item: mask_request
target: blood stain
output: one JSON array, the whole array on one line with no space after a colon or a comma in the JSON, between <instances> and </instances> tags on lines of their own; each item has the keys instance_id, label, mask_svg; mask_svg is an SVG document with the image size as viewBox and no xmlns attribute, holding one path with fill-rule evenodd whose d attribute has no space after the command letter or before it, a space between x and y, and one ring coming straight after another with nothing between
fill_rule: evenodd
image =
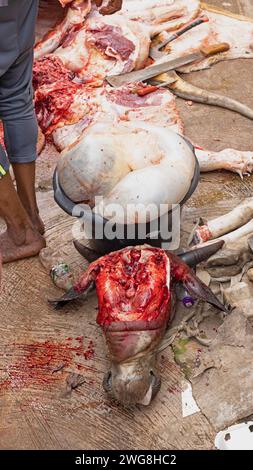
<instances>
[{"instance_id":1,"label":"blood stain","mask_svg":"<svg viewBox=\"0 0 253 470\"><path fill-rule=\"evenodd\" d=\"M6 374L8 378L0 383L0 391L8 389L18 389L32 387L49 386L62 379L61 371L65 368L70 366L75 367L75 355L80 355L84 356L85 360L91 359L94 355L94 346L92 341L89 342L87 350L84 350L83 341L83 336L75 338L75 344L70 343L70 337L61 342L56 342L49 340L42 342L35 342L28 344L12 343L13 352L11 355L15 357L16 361L10 364L6 368Z\"/></svg>"},{"instance_id":2,"label":"blood stain","mask_svg":"<svg viewBox=\"0 0 253 470\"><path fill-rule=\"evenodd\" d=\"M87 360L88 360L94 357L95 352L94 347L93 341L90 341L87 349L83 354L83 355L86 361Z\"/></svg>"}]
</instances>

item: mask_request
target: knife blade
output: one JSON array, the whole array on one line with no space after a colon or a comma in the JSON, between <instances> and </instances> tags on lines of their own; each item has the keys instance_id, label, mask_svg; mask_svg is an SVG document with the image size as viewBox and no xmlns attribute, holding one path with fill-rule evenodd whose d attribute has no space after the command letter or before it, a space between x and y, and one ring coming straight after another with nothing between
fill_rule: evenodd
<instances>
[{"instance_id":1,"label":"knife blade","mask_svg":"<svg viewBox=\"0 0 253 470\"><path fill-rule=\"evenodd\" d=\"M169 71L175 70L194 61L203 59L216 54L219 53L228 51L230 47L228 43L218 43L206 47L202 47L199 51L174 59L162 62L150 66L144 69L124 74L107 76L106 79L107 82L114 87L118 87L126 84L141 81L146 81L156 76Z\"/></svg>"}]
</instances>

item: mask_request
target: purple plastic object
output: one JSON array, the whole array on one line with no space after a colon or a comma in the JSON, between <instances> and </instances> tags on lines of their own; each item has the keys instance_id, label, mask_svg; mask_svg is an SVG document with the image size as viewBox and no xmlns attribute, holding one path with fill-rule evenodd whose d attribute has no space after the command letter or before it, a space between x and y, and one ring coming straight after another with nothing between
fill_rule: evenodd
<instances>
[{"instance_id":1,"label":"purple plastic object","mask_svg":"<svg viewBox=\"0 0 253 470\"><path fill-rule=\"evenodd\" d=\"M195 302L195 300L190 296L185 296L182 300L182 302L184 306L184 307L189 308L193 306Z\"/></svg>"}]
</instances>

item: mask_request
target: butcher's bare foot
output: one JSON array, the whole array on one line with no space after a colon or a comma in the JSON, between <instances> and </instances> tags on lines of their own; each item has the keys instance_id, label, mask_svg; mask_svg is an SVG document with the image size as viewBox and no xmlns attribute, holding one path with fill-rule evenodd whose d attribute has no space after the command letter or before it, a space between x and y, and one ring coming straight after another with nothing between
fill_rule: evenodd
<instances>
[{"instance_id":1,"label":"butcher's bare foot","mask_svg":"<svg viewBox=\"0 0 253 470\"><path fill-rule=\"evenodd\" d=\"M0 244L3 261L3 263L6 263L29 257L36 256L40 251L40 250L46 246L45 240L37 231L30 227L26 227L18 237L14 236L8 230L0 235Z\"/></svg>"},{"instance_id":2,"label":"butcher's bare foot","mask_svg":"<svg viewBox=\"0 0 253 470\"><path fill-rule=\"evenodd\" d=\"M32 223L34 227L39 233L39 234L44 235L45 231L45 227L43 222L39 214L35 214L37 215L30 215L30 218Z\"/></svg>"}]
</instances>

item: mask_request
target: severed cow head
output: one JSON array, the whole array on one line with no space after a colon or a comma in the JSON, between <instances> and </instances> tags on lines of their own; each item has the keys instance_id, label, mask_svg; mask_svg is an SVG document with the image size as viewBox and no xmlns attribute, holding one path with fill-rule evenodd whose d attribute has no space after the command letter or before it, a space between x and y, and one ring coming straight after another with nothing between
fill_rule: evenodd
<instances>
[{"instance_id":1,"label":"severed cow head","mask_svg":"<svg viewBox=\"0 0 253 470\"><path fill-rule=\"evenodd\" d=\"M175 283L181 282L192 296L209 302L224 311L224 307L209 289L200 281L186 264L178 257L161 249L145 246L129 247L106 255L92 262L86 272L82 274L71 290L60 299L56 304L58 306L84 295L96 284L99 309L97 320L103 331L108 349L110 361L110 368L104 378L103 385L106 391L118 401L125 405L141 403L147 405L158 392L161 382L156 370L156 362L158 349L174 312L175 301L174 291Z\"/></svg>"}]
</instances>

